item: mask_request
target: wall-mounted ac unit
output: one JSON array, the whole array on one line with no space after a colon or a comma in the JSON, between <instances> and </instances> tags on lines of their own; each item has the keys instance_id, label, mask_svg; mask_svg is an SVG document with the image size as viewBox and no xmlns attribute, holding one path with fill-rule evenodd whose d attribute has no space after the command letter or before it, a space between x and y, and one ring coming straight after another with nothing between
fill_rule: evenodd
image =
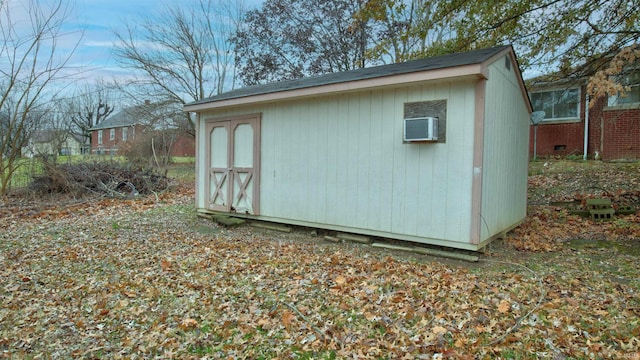
<instances>
[{"instance_id":1,"label":"wall-mounted ac unit","mask_svg":"<svg viewBox=\"0 0 640 360\"><path fill-rule=\"evenodd\" d=\"M408 142L423 141L434 141L438 140L438 117L423 117L421 118L410 118L404 119L404 134L403 140Z\"/></svg>"}]
</instances>

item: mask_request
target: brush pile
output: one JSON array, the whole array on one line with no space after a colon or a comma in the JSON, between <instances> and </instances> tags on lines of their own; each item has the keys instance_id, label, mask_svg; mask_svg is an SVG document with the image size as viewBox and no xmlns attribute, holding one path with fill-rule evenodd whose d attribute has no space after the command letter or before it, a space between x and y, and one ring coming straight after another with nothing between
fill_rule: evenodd
<instances>
[{"instance_id":1,"label":"brush pile","mask_svg":"<svg viewBox=\"0 0 640 360\"><path fill-rule=\"evenodd\" d=\"M42 175L35 176L29 187L30 191L38 195L55 194L67 194L77 197L91 196L120 197L128 197L149 194L164 190L168 187L168 178L150 169L145 169L115 162L95 162L91 163L65 164L44 164L44 171Z\"/></svg>"}]
</instances>

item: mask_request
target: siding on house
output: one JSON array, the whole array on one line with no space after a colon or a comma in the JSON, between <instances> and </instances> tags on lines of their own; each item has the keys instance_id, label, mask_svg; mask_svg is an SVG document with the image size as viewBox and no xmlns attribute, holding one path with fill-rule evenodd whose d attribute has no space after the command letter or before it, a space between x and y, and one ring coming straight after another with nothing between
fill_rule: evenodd
<instances>
[{"instance_id":1,"label":"siding on house","mask_svg":"<svg viewBox=\"0 0 640 360\"><path fill-rule=\"evenodd\" d=\"M32 134L26 146L22 148L23 156L30 158L37 155L80 155L82 152L82 145L80 141L75 135L59 129L50 129L46 130L39 130Z\"/></svg>"}]
</instances>

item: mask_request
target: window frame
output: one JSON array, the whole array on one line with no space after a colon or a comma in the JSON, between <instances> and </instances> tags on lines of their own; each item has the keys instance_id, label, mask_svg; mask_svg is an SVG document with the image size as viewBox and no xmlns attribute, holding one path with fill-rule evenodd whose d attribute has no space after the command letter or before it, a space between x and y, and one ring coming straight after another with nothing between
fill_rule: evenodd
<instances>
[{"instance_id":1,"label":"window frame","mask_svg":"<svg viewBox=\"0 0 640 360\"><path fill-rule=\"evenodd\" d=\"M124 127L122 129L122 141L127 141L128 139L128 128Z\"/></svg>"},{"instance_id":2,"label":"window frame","mask_svg":"<svg viewBox=\"0 0 640 360\"><path fill-rule=\"evenodd\" d=\"M559 92L564 92L573 90L577 90L576 100L576 116L562 117L550 117L545 111L545 117L540 123L561 122L575 122L581 120L580 112L581 108L581 104L582 92L581 86L569 86L571 87L552 88L536 91L531 91L529 95L531 99L534 94L549 93L554 93L553 108L554 112L556 107L555 94ZM533 108L533 111L544 110L544 104L543 109L539 109ZM534 106L534 102L532 98L532 107ZM554 114L550 115L555 116Z\"/></svg>"},{"instance_id":3,"label":"window frame","mask_svg":"<svg viewBox=\"0 0 640 360\"><path fill-rule=\"evenodd\" d=\"M111 128L110 130L109 137L110 141L116 140L115 139L115 128Z\"/></svg>"},{"instance_id":4,"label":"window frame","mask_svg":"<svg viewBox=\"0 0 640 360\"><path fill-rule=\"evenodd\" d=\"M98 144L102 144L103 142L103 130L98 130L98 134L97 135L98 139L96 140L98 140Z\"/></svg>"},{"instance_id":5,"label":"window frame","mask_svg":"<svg viewBox=\"0 0 640 360\"><path fill-rule=\"evenodd\" d=\"M628 91L626 96L622 97L617 93L614 95L609 94L607 98L607 107L623 107L636 105L640 104L640 70L636 70L623 78L620 82L622 85L631 87L632 89ZM637 93L635 100L629 101L630 97L630 92Z\"/></svg>"}]
</instances>

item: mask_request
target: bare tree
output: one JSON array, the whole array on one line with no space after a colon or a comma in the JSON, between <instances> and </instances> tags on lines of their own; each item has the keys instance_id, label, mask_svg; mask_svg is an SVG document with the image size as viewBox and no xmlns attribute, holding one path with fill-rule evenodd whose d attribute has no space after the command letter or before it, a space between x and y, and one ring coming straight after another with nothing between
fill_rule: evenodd
<instances>
[{"instance_id":1,"label":"bare tree","mask_svg":"<svg viewBox=\"0 0 640 360\"><path fill-rule=\"evenodd\" d=\"M166 174L167 167L171 159L171 151L173 146L180 136L185 134L181 130L180 121L185 121L182 112L181 107L174 103L167 101L163 103L156 103L146 102L143 104L127 108L122 111L126 117L136 119L139 125L143 126L142 131L138 132L133 140L122 147L124 155L135 165L144 165L155 168L162 173Z\"/></svg>"},{"instance_id":2,"label":"bare tree","mask_svg":"<svg viewBox=\"0 0 640 360\"><path fill-rule=\"evenodd\" d=\"M49 9L35 0L26 3L19 1L15 4L11 0L0 1L0 84L0 117L2 121L2 130L0 134L0 195L5 195L9 188L11 179L17 170L22 148L26 143L30 131L37 127L40 118L35 114L41 114L46 102L47 91L60 76L75 48L70 49L62 49L58 47L60 39L65 35L60 31L69 13L62 0L57 0ZM17 18L13 16L15 10L23 10L27 20Z\"/></svg>"},{"instance_id":3,"label":"bare tree","mask_svg":"<svg viewBox=\"0 0 640 360\"><path fill-rule=\"evenodd\" d=\"M107 84L103 81L97 81L96 83L86 86L82 89L77 90L72 96L63 102L61 112L66 114L69 124L69 129L71 133L78 136L83 139L82 145L89 148L91 144L91 128L98 125L105 119L115 111L115 99L114 90Z\"/></svg>"},{"instance_id":4,"label":"bare tree","mask_svg":"<svg viewBox=\"0 0 640 360\"><path fill-rule=\"evenodd\" d=\"M67 146L67 142L70 138L69 125L64 115L56 111L55 106L53 104L35 112L33 111L29 114L30 124L34 125L33 131L28 131L28 141L22 149L22 155L27 157L36 156L43 158L48 158L55 160L58 154L63 153L63 148Z\"/></svg>"},{"instance_id":5,"label":"bare tree","mask_svg":"<svg viewBox=\"0 0 640 360\"><path fill-rule=\"evenodd\" d=\"M116 55L123 66L133 68L139 72L140 77L134 81L136 91L145 91L139 96L158 102L170 101L177 104L182 104L203 99L219 93L235 86L235 50L229 39L239 26L243 11L243 0L199 0L194 6L186 7L183 3L165 7L158 16L133 23L126 23L126 32L116 34L120 44L116 47ZM193 123L186 113L180 115L188 125L188 132L194 135Z\"/></svg>"}]
</instances>

